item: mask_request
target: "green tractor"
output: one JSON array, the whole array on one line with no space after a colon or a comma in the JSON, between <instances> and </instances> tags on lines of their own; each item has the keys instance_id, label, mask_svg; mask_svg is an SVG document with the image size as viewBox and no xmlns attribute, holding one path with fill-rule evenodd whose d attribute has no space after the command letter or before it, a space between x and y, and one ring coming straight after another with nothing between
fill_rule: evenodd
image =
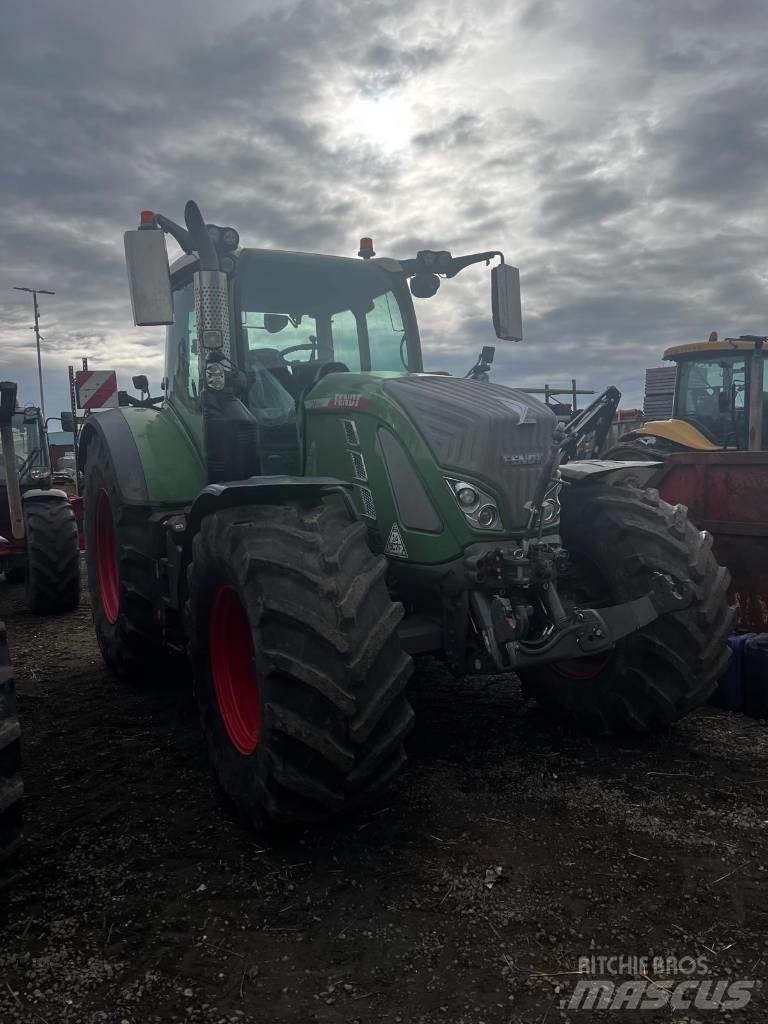
<instances>
[{"instance_id":1,"label":"green tractor","mask_svg":"<svg viewBox=\"0 0 768 1024\"><path fill-rule=\"evenodd\" d=\"M519 275L495 250L462 257L428 250L405 260L376 258L370 240L362 240L359 259L240 247L236 230L205 223L196 204L189 202L184 227L148 210L124 241L136 324L167 325L164 395L87 418L79 444L85 479L86 552L96 633L105 661L119 674L158 680L188 658L211 759L223 790L261 826L318 820L367 803L401 770L413 714L405 694L414 655L441 655L457 673L517 673L530 695L552 712L599 734L665 727L708 699L728 659L727 573L710 554L710 538L687 523L685 511L636 486L654 471L654 465L566 460L594 426L587 414L563 430L547 407L520 391L486 382L493 350L487 349L465 379L425 370L413 298L430 298L442 283L472 264L497 262L491 273L493 322L499 339L521 339ZM174 237L185 254L169 268L164 234Z\"/></svg>"}]
</instances>

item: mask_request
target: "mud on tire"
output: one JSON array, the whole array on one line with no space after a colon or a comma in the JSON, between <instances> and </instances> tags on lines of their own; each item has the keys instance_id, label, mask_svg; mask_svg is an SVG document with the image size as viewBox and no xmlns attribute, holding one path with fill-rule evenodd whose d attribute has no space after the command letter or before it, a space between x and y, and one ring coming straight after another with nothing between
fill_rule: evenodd
<instances>
[{"instance_id":1,"label":"mud on tire","mask_svg":"<svg viewBox=\"0 0 768 1024\"><path fill-rule=\"evenodd\" d=\"M526 693L554 713L587 730L605 734L617 732L643 732L665 727L708 701L729 661L730 652L727 641L736 613L727 603L728 571L716 562L711 552L712 536L690 524L685 507L664 502L656 491L596 484L563 491L562 530L564 544L572 556L576 589L586 586L595 605L623 602L643 595L651 571L667 573L693 591L693 600L685 610L664 615L641 630L622 639L602 664L598 659L543 666L535 672L520 673ZM560 581L566 599L568 578Z\"/></svg>"},{"instance_id":2,"label":"mud on tire","mask_svg":"<svg viewBox=\"0 0 768 1024\"><path fill-rule=\"evenodd\" d=\"M23 786L21 777L20 728L16 710L16 699L13 675L8 649L5 626L0 621L0 890L7 879L6 864L16 852L21 842Z\"/></svg>"},{"instance_id":3,"label":"mud on tire","mask_svg":"<svg viewBox=\"0 0 768 1024\"><path fill-rule=\"evenodd\" d=\"M405 763L404 742L414 716L403 692L412 670L412 661L401 649L397 630L403 609L391 600L385 584L386 561L370 553L363 524L351 522L342 506L320 505L309 507L238 507L206 516L195 539L188 588L187 620L197 699L212 761L223 791L260 826L316 821L365 803L383 788ZM240 717L223 696L231 667L239 668L239 678L250 670L253 690L240 692ZM223 603L227 604L229 630L218 623ZM245 624L238 639L235 619Z\"/></svg>"}]
</instances>

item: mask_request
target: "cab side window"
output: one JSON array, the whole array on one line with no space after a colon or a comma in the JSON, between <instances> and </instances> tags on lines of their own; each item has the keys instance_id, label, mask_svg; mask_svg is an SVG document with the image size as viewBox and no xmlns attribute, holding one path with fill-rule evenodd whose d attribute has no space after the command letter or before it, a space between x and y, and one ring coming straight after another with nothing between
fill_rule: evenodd
<instances>
[{"instance_id":1,"label":"cab side window","mask_svg":"<svg viewBox=\"0 0 768 1024\"><path fill-rule=\"evenodd\" d=\"M199 373L197 336L193 286L191 282L174 292L174 324L168 331L166 362L166 372L169 382L169 389L174 399L184 405L191 411L199 411Z\"/></svg>"}]
</instances>

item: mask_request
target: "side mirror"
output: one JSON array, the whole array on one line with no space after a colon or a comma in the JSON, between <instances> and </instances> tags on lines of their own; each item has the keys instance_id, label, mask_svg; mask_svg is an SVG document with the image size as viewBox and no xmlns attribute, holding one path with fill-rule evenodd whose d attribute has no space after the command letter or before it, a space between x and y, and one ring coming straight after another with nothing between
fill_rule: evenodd
<instances>
[{"instance_id":1,"label":"side mirror","mask_svg":"<svg viewBox=\"0 0 768 1024\"><path fill-rule=\"evenodd\" d=\"M71 433L75 433L75 418L71 411L62 411L60 416L61 422L61 427L63 432Z\"/></svg>"},{"instance_id":2,"label":"side mirror","mask_svg":"<svg viewBox=\"0 0 768 1024\"><path fill-rule=\"evenodd\" d=\"M173 306L169 267L164 232L158 228L125 231L124 240L126 263L134 321L137 326L150 326L169 325L173 323Z\"/></svg>"},{"instance_id":3,"label":"side mirror","mask_svg":"<svg viewBox=\"0 0 768 1024\"><path fill-rule=\"evenodd\" d=\"M149 385L147 376L142 374L143 375L137 375L132 377L132 383L134 388L140 392L149 394Z\"/></svg>"},{"instance_id":4,"label":"side mirror","mask_svg":"<svg viewBox=\"0 0 768 1024\"><path fill-rule=\"evenodd\" d=\"M502 340L520 341L523 337L519 270L508 264L500 264L493 267L491 276L492 286L492 313L494 329L497 337Z\"/></svg>"}]
</instances>

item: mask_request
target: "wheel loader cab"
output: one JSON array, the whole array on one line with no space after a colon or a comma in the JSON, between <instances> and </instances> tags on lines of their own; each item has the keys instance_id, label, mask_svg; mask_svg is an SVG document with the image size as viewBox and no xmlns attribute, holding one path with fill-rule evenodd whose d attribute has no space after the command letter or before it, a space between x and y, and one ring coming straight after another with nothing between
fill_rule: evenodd
<instances>
[{"instance_id":1,"label":"wheel loader cab","mask_svg":"<svg viewBox=\"0 0 768 1024\"><path fill-rule=\"evenodd\" d=\"M678 365L671 419L646 422L643 426L622 436L603 457L622 460L637 457L662 458L675 452L761 449L761 444L757 437L759 427L764 446L768 428L768 377L762 370L762 352L755 349L755 339L746 337L675 346L665 350L663 358Z\"/></svg>"},{"instance_id":2,"label":"wheel loader cab","mask_svg":"<svg viewBox=\"0 0 768 1024\"><path fill-rule=\"evenodd\" d=\"M679 358L673 418L686 422L696 429L710 442L720 447L746 448L748 427L747 413L748 371L745 355L737 351L706 353Z\"/></svg>"}]
</instances>

